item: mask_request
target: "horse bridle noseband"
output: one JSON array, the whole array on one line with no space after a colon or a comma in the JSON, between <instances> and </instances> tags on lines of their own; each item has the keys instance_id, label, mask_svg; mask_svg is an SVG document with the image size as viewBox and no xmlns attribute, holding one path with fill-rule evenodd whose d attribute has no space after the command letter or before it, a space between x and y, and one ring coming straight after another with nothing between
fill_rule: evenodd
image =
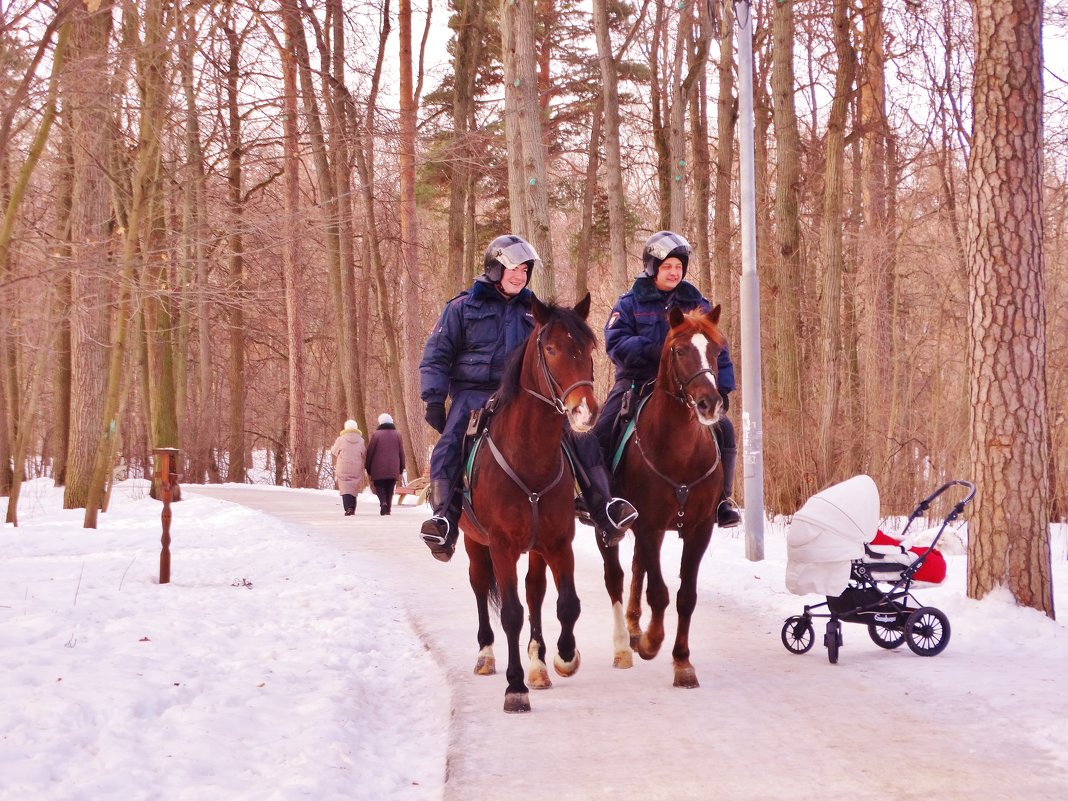
<instances>
[{"instance_id":1,"label":"horse bridle noseband","mask_svg":"<svg viewBox=\"0 0 1068 801\"><path fill-rule=\"evenodd\" d=\"M538 352L538 363L543 378L548 386L551 397L547 396L527 387L523 387L524 391L553 407L560 414L566 414L568 409L563 402L569 394L578 387L586 386L593 387L593 382L589 380L576 381L565 390L560 390L561 386L549 370L542 341L542 337L548 326L539 329L536 341Z\"/></svg>"},{"instance_id":2,"label":"horse bridle noseband","mask_svg":"<svg viewBox=\"0 0 1068 801\"><path fill-rule=\"evenodd\" d=\"M697 401L688 393L687 388L691 383L704 374L708 374L713 386L718 388L715 372L712 368L706 367L698 370L684 381L678 377L677 368L676 349L673 344L670 349L672 358L671 371L675 391L670 395L684 405L692 409L696 407Z\"/></svg>"}]
</instances>

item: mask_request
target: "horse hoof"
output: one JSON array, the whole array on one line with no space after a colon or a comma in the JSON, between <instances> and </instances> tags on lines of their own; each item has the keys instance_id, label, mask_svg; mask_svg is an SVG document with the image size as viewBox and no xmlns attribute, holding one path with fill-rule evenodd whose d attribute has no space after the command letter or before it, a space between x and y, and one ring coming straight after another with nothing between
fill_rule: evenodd
<instances>
[{"instance_id":1,"label":"horse hoof","mask_svg":"<svg viewBox=\"0 0 1068 801\"><path fill-rule=\"evenodd\" d=\"M496 673L495 662L492 646L486 644L479 652L474 670L475 675L493 675Z\"/></svg>"},{"instance_id":2,"label":"horse hoof","mask_svg":"<svg viewBox=\"0 0 1068 801\"><path fill-rule=\"evenodd\" d=\"M675 668L674 687L689 689L697 688L700 686L696 676L695 670L691 667L684 668Z\"/></svg>"},{"instance_id":3,"label":"horse hoof","mask_svg":"<svg viewBox=\"0 0 1068 801\"><path fill-rule=\"evenodd\" d=\"M528 673L527 682L530 689L535 689L539 690L552 688L552 683L547 669L543 666L539 668L531 668Z\"/></svg>"},{"instance_id":4,"label":"horse hoof","mask_svg":"<svg viewBox=\"0 0 1068 801\"><path fill-rule=\"evenodd\" d=\"M658 655L660 648L660 643L652 643L648 637L642 635L636 649L640 657L644 660L652 660Z\"/></svg>"},{"instance_id":5,"label":"horse hoof","mask_svg":"<svg viewBox=\"0 0 1068 801\"><path fill-rule=\"evenodd\" d=\"M504 710L507 713L523 713L531 711L529 700L528 692L508 692L505 697Z\"/></svg>"},{"instance_id":6,"label":"horse hoof","mask_svg":"<svg viewBox=\"0 0 1068 801\"><path fill-rule=\"evenodd\" d=\"M554 668L558 674L563 677L569 677L575 674L580 667L581 659L580 652L576 649L574 656L570 661L565 661L558 653L554 659Z\"/></svg>"},{"instance_id":7,"label":"horse hoof","mask_svg":"<svg viewBox=\"0 0 1068 801\"><path fill-rule=\"evenodd\" d=\"M613 667L620 669L628 669L633 667L633 659L632 652L628 651L619 651L614 655Z\"/></svg>"}]
</instances>

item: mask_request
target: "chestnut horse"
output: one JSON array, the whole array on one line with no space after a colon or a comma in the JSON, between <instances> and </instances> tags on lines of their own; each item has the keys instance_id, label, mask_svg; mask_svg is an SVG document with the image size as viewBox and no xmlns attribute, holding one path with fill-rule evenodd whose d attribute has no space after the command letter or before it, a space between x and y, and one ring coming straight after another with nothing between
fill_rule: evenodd
<instances>
[{"instance_id":1,"label":"chestnut horse","mask_svg":"<svg viewBox=\"0 0 1068 801\"><path fill-rule=\"evenodd\" d=\"M605 566L605 583L615 612L614 667L632 667L631 648L648 661L656 656L664 640L664 612L670 601L659 554L667 529L677 530L683 542L680 571L680 585L676 600L678 624L673 653L675 687L693 688L700 685L690 660L689 627L696 604L699 567L710 541L723 486L723 469L712 426L722 417L722 402L717 385L717 357L726 344L717 326L721 310L718 305L706 315L700 312L683 313L674 307L669 314L670 329L664 344L654 389L641 408L612 480L615 493L631 501L640 513L632 529L635 538L631 580L624 624L622 601L623 577L618 548L601 548ZM651 616L644 633L641 628L641 595L645 579Z\"/></svg>"},{"instance_id":2,"label":"chestnut horse","mask_svg":"<svg viewBox=\"0 0 1068 801\"><path fill-rule=\"evenodd\" d=\"M505 712L531 711L519 647L524 612L518 591L517 562L522 554L529 551L526 590L530 624L528 683L537 689L550 687L541 622L541 608L546 590L546 565L551 569L558 593L557 614L561 627L554 667L561 676L573 675L581 663L573 632L581 608L574 581L574 475L561 445L566 417L574 431L585 432L592 427L600 408L593 391L593 350L597 341L585 321L591 302L588 294L573 310L533 300L535 327L522 351L509 362L497 398L497 405L470 466L470 497L459 523L470 562L469 579L476 598L479 619L477 675L495 674L494 636L489 617L489 600L500 603L500 619L508 641L507 686L504 705Z\"/></svg>"}]
</instances>

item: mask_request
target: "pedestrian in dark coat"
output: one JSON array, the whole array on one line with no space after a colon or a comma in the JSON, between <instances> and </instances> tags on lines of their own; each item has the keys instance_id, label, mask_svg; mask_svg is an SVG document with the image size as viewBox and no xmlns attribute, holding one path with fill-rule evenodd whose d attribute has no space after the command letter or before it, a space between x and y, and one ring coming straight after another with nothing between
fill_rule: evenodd
<instances>
[{"instance_id":1,"label":"pedestrian in dark coat","mask_svg":"<svg viewBox=\"0 0 1068 801\"><path fill-rule=\"evenodd\" d=\"M391 515L392 500L397 480L405 469L404 451L401 437L390 414L384 412L378 417L379 426L371 436L366 452L366 468L380 502L380 515Z\"/></svg>"},{"instance_id":2,"label":"pedestrian in dark coat","mask_svg":"<svg viewBox=\"0 0 1068 801\"><path fill-rule=\"evenodd\" d=\"M344 514L350 516L355 514L357 497L364 475L364 463L366 447L358 425L354 419L345 420L344 428L330 449L333 460L337 485L343 502Z\"/></svg>"}]
</instances>

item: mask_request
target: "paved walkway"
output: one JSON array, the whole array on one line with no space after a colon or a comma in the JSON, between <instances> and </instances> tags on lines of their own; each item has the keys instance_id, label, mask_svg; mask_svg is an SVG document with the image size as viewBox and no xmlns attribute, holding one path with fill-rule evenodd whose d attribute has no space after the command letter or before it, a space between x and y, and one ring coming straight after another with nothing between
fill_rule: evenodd
<instances>
[{"instance_id":1,"label":"paved walkway","mask_svg":"<svg viewBox=\"0 0 1068 801\"><path fill-rule=\"evenodd\" d=\"M871 653L871 661L851 656L850 665L831 667L821 653L800 658L786 654L778 638L781 621L741 605L725 593L701 598L690 643L701 686L695 690L673 689L669 642L658 659L622 672L611 667L611 620L598 557L578 553L577 584L583 607L576 633L583 666L572 679L555 677L552 690L531 692L531 714L503 714L505 646L498 623L498 676L475 677L476 616L462 548L448 565L433 560L415 534L427 508L395 507L393 516L379 517L375 499L363 494L355 518L342 517L339 499L317 494L248 488L187 486L183 489L253 507L308 529L343 550L380 565L377 571L444 671L452 693L445 801L525 801L537 797L554 801L718 799L722 801L913 799L948 801L1068 798L1068 777L1046 762L1008 720L994 719L984 698L953 684L955 673L940 674L937 658L910 665L923 683L911 687L887 679L887 653ZM557 635L552 594L545 605L546 635ZM669 633L675 622L669 609Z\"/></svg>"}]
</instances>

